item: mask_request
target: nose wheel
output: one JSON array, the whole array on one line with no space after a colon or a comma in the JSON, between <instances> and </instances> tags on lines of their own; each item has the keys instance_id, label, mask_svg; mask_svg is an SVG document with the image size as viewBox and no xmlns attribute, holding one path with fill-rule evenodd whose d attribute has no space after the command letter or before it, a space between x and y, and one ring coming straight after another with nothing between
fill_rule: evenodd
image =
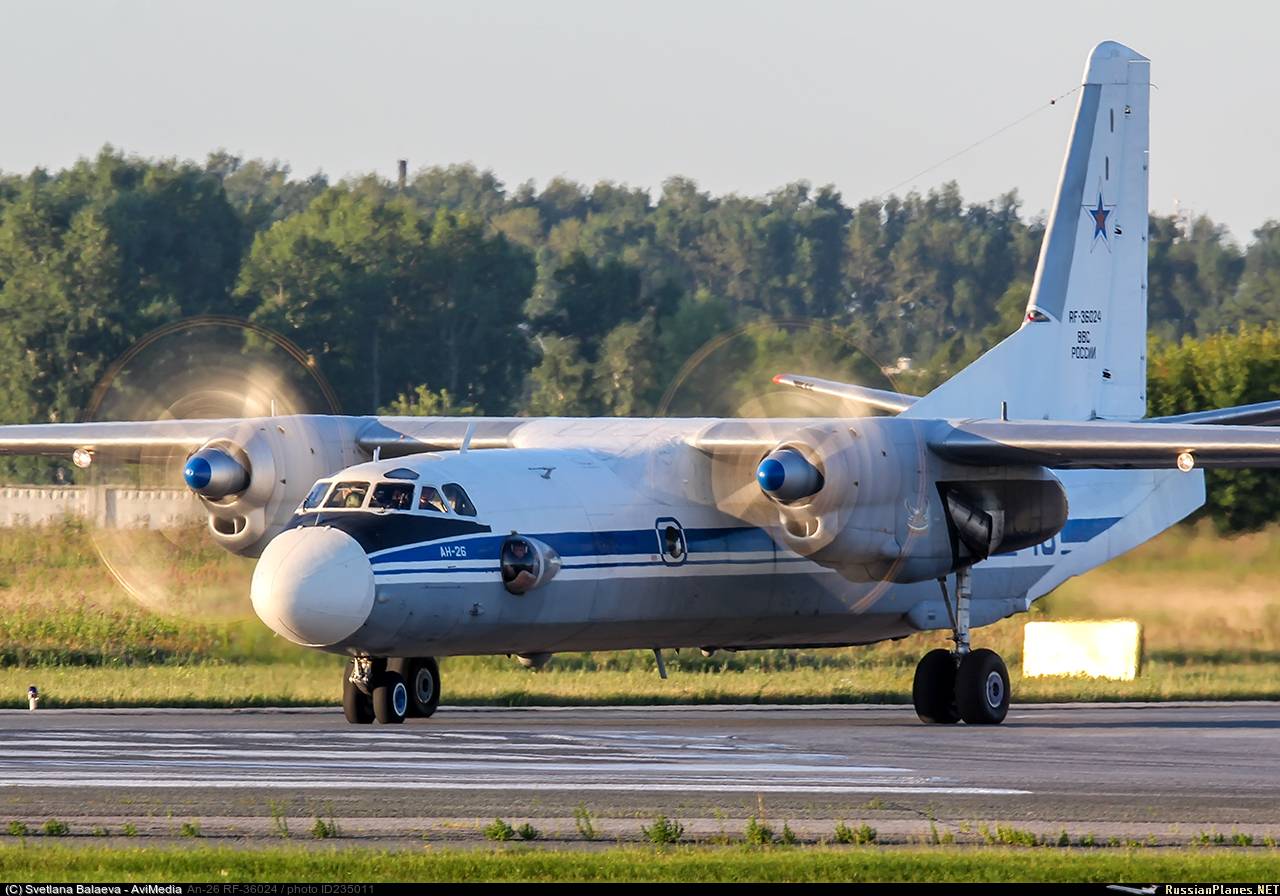
<instances>
[{"instance_id":1,"label":"nose wheel","mask_svg":"<svg viewBox=\"0 0 1280 896\"><path fill-rule=\"evenodd\" d=\"M926 654L918 664L913 682L912 697L917 714L923 722L935 724L953 724L962 720L968 724L1000 724L1006 718L1010 701L1010 684L1006 665L998 654L988 649L971 650L969 626L969 572L968 568L958 571L954 607L947 590L945 580L940 580L944 600L952 622L955 650L936 649Z\"/></svg>"}]
</instances>

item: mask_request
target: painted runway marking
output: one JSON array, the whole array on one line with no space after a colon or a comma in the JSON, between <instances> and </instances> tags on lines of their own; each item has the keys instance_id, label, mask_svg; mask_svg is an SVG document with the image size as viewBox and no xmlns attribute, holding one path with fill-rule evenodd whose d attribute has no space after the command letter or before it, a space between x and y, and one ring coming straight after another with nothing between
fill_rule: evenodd
<instances>
[{"instance_id":1,"label":"painted runway marking","mask_svg":"<svg viewBox=\"0 0 1280 896\"><path fill-rule=\"evenodd\" d=\"M0 742L0 787L40 787L226 789L239 787L285 789L682 792L691 791L832 794L890 793L952 795L1008 795L1028 793L1024 790L970 786L947 778L923 776L896 765L863 764L844 754L795 750L776 742L752 742L729 735L671 735L648 732L573 734L519 731L479 734L462 731L298 731L142 730L50 731L19 729Z\"/></svg>"}]
</instances>

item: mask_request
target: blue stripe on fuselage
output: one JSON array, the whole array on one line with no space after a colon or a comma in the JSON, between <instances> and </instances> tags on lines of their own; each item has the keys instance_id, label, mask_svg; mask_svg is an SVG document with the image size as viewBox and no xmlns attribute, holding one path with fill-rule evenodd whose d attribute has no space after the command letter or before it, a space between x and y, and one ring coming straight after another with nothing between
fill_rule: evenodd
<instances>
[{"instance_id":1,"label":"blue stripe on fuselage","mask_svg":"<svg viewBox=\"0 0 1280 896\"><path fill-rule=\"evenodd\" d=\"M595 532L540 533L529 536L550 545L560 556L566 569L594 569L662 565L662 560L598 561L592 562L583 560L609 556L661 555L661 547L656 529L638 529ZM507 535L474 535L446 539L385 551L371 558L378 574L406 574L410 572L449 571L493 571L487 567L407 570L385 568L401 563L468 560L496 560ZM689 557L686 564L762 564L803 559L780 550L775 558L744 558L698 559L699 554L746 554L776 550L773 540L764 530L753 527L685 529ZM1058 536L1063 544L1084 544L1113 527L1121 517L1068 520ZM445 545L466 545L466 558L442 556L440 549Z\"/></svg>"}]
</instances>

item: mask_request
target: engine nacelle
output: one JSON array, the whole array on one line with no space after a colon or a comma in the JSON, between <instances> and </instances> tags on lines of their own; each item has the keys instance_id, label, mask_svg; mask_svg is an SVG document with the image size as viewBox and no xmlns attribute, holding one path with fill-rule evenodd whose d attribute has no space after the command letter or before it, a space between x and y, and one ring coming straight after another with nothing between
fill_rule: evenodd
<instances>
[{"instance_id":1,"label":"engine nacelle","mask_svg":"<svg viewBox=\"0 0 1280 896\"><path fill-rule=\"evenodd\" d=\"M293 415L289 416L247 419L235 424L193 453L184 465L183 479L199 497L209 515L209 532L221 547L237 555L258 556L273 537L281 532L315 480L360 461L355 434L364 421L357 418L331 416Z\"/></svg>"},{"instance_id":2,"label":"engine nacelle","mask_svg":"<svg viewBox=\"0 0 1280 896\"><path fill-rule=\"evenodd\" d=\"M772 501L779 525L776 535L788 548L855 581L915 582L935 579L994 554L1043 542L1061 530L1067 514L1065 494L1059 481L1044 468L966 468L943 461L927 448L928 421L886 417L851 420L844 424L803 428L772 450L760 464L757 474L763 494ZM798 480L798 498L786 490Z\"/></svg>"}]
</instances>

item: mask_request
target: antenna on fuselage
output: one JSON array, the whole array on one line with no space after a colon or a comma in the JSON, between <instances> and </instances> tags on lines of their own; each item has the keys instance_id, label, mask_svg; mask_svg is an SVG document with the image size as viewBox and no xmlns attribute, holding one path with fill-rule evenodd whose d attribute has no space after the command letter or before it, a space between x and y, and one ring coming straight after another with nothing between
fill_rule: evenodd
<instances>
[{"instance_id":1,"label":"antenna on fuselage","mask_svg":"<svg viewBox=\"0 0 1280 896\"><path fill-rule=\"evenodd\" d=\"M475 431L476 425L474 421L468 423L460 448L460 453L466 453L469 449Z\"/></svg>"}]
</instances>

